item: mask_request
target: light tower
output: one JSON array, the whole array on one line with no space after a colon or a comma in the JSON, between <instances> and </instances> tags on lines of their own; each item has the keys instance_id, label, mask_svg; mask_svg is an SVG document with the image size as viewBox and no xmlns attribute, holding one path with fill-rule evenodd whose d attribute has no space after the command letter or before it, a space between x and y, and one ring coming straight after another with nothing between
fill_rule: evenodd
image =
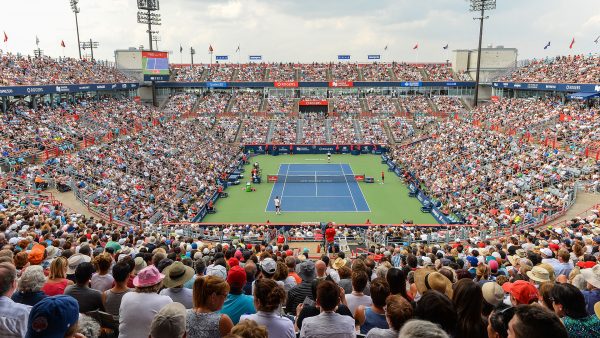
<instances>
[{"instance_id":1,"label":"light tower","mask_svg":"<svg viewBox=\"0 0 600 338\"><path fill-rule=\"evenodd\" d=\"M476 82L474 96L474 106L477 106L478 102L479 81L480 75L481 49L482 42L483 24L484 20L489 18L489 16L485 16L485 10L492 10L496 8L496 0L470 0L471 4L470 11L475 12L480 12L480 17L474 18L474 20L480 20L480 26L478 47L478 51L476 73Z\"/></svg>"}]
</instances>

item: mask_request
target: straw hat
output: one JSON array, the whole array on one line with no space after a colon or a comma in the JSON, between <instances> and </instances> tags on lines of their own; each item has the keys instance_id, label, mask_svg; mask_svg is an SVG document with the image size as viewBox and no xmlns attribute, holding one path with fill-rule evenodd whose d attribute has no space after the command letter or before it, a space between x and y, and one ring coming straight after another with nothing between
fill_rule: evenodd
<instances>
[{"instance_id":1,"label":"straw hat","mask_svg":"<svg viewBox=\"0 0 600 338\"><path fill-rule=\"evenodd\" d=\"M534 281L542 283L542 282L546 282L550 281L550 279L548 270L544 269L545 268L538 266L536 266L532 268L532 270L526 272L527 276Z\"/></svg>"},{"instance_id":2,"label":"straw hat","mask_svg":"<svg viewBox=\"0 0 600 338\"><path fill-rule=\"evenodd\" d=\"M341 267L346 265L347 264L347 260L339 257L337 258L336 258L332 264L333 269L337 270L341 268Z\"/></svg>"},{"instance_id":3,"label":"straw hat","mask_svg":"<svg viewBox=\"0 0 600 338\"><path fill-rule=\"evenodd\" d=\"M440 292L446 294L451 300L453 293L452 284L450 280L446 277L440 273L432 269L426 268L416 269L414 276L415 283L419 294L423 295L425 291L432 289Z\"/></svg>"},{"instance_id":4,"label":"straw hat","mask_svg":"<svg viewBox=\"0 0 600 338\"><path fill-rule=\"evenodd\" d=\"M581 273L586 281L592 285L597 288L600 288L600 265L596 265L592 268L587 269L583 269L582 268Z\"/></svg>"},{"instance_id":5,"label":"straw hat","mask_svg":"<svg viewBox=\"0 0 600 338\"><path fill-rule=\"evenodd\" d=\"M194 269L190 267L185 265L181 262L177 261L167 267L163 270L165 277L163 283L164 287L171 288L176 287L182 285L189 280L190 280L195 273Z\"/></svg>"}]
</instances>

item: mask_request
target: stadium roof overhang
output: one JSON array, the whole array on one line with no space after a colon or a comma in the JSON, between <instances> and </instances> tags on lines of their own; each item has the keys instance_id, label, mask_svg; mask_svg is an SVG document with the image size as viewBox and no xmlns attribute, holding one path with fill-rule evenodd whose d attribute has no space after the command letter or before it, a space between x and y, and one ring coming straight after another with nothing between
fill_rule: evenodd
<instances>
[{"instance_id":1,"label":"stadium roof overhang","mask_svg":"<svg viewBox=\"0 0 600 338\"><path fill-rule=\"evenodd\" d=\"M587 100L596 96L600 96L600 92L579 92L572 94L568 95L568 98L572 99L576 99Z\"/></svg>"}]
</instances>

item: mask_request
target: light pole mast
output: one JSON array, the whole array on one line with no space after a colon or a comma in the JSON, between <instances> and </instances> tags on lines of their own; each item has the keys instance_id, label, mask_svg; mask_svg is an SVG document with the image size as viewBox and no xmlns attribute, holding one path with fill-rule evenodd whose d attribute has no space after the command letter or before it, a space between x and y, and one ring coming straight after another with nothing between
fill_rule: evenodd
<instances>
[{"instance_id":1,"label":"light pole mast","mask_svg":"<svg viewBox=\"0 0 600 338\"><path fill-rule=\"evenodd\" d=\"M77 5L79 1L80 0L71 0L70 2L71 8L75 15L76 26L77 38L77 42L79 55L79 59L83 58L82 57L81 53L81 49L80 44L81 46L80 39L78 25L78 20L77 15L80 11L80 9Z\"/></svg>"},{"instance_id":2,"label":"light pole mast","mask_svg":"<svg viewBox=\"0 0 600 338\"><path fill-rule=\"evenodd\" d=\"M470 0L471 4L470 11L475 12L480 12L481 17L474 18L474 20L480 20L479 40L478 45L477 65L476 72L476 82L474 96L474 106L477 106L478 102L480 71L481 55L481 51L483 28L483 24L484 20L489 18L489 16L485 16L485 10L492 10L496 8L496 0Z\"/></svg>"}]
</instances>

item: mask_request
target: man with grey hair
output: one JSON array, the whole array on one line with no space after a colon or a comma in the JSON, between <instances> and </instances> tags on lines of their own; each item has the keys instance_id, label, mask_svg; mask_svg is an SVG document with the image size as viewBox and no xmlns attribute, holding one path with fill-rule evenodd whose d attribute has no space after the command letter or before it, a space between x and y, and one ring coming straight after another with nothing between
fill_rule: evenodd
<instances>
[{"instance_id":1,"label":"man with grey hair","mask_svg":"<svg viewBox=\"0 0 600 338\"><path fill-rule=\"evenodd\" d=\"M17 285L16 278L16 268L12 263L2 262L0 265L0 337L24 337L27 332L28 318L31 307L21 304L15 302L10 298L16 289Z\"/></svg>"},{"instance_id":2,"label":"man with grey hair","mask_svg":"<svg viewBox=\"0 0 600 338\"><path fill-rule=\"evenodd\" d=\"M400 330L398 338L449 338L448 334L439 326L431 322L422 320L410 320L404 324L401 330Z\"/></svg>"},{"instance_id":3,"label":"man with grey hair","mask_svg":"<svg viewBox=\"0 0 600 338\"><path fill-rule=\"evenodd\" d=\"M46 281L43 269L40 265L31 265L22 274L18 282L18 291L13 293L12 300L18 303L30 306L33 306L43 299L47 297L45 293L41 291Z\"/></svg>"}]
</instances>

